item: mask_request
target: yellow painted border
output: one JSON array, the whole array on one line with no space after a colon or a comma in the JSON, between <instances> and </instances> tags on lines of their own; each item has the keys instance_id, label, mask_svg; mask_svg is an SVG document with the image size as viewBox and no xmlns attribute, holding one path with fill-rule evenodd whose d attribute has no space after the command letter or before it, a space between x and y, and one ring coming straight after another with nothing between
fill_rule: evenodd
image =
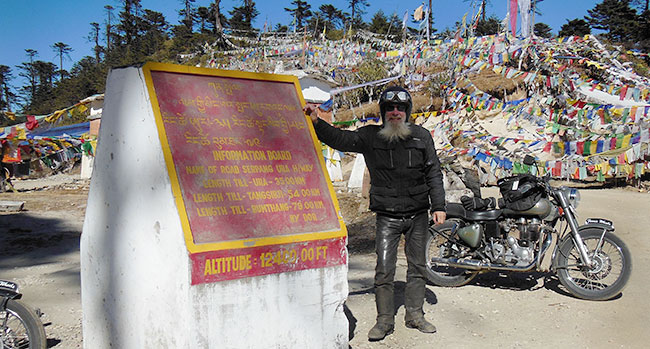
<instances>
[{"instance_id":1,"label":"yellow painted border","mask_svg":"<svg viewBox=\"0 0 650 349\"><path fill-rule=\"evenodd\" d=\"M187 248L190 253L197 253L213 251L293 243L334 238L341 238L347 235L346 227L341 214L337 198L327 171L321 148L321 144L316 135L312 124L309 118L305 116L313 142L314 148L322 170L339 223L340 229L332 231L305 233L300 234L237 240L202 244L195 244L193 238L178 178L171 153L151 75L151 71L157 71L209 76L292 83L295 87L300 103L304 107L305 103L297 76L283 75L234 71L150 62L145 64L142 68L153 111L166 165L172 186L172 191L179 215Z\"/></svg>"}]
</instances>

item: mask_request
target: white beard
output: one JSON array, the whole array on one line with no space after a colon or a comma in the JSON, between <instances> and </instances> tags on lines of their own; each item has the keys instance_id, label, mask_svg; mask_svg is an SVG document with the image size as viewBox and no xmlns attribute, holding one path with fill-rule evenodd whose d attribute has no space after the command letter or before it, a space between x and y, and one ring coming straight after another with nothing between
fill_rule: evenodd
<instances>
[{"instance_id":1,"label":"white beard","mask_svg":"<svg viewBox=\"0 0 650 349\"><path fill-rule=\"evenodd\" d=\"M407 124L403 122L396 123L392 122L386 122L383 127L378 133L382 138L390 142L395 142L399 140L403 140L408 137L411 133L411 131Z\"/></svg>"}]
</instances>

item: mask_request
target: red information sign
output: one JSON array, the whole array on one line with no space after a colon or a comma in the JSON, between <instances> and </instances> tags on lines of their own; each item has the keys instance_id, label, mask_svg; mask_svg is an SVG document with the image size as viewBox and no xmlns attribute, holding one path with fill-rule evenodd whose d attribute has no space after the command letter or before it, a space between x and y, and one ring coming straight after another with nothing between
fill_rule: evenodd
<instances>
[{"instance_id":1,"label":"red information sign","mask_svg":"<svg viewBox=\"0 0 650 349\"><path fill-rule=\"evenodd\" d=\"M331 185L324 173L324 163L317 149L311 125L302 112L302 97L295 77L235 72L148 63L144 68L166 160L193 265L193 283L207 282L344 263L340 256L345 246L330 239L345 241L345 228L339 215ZM273 251L322 251L332 247L341 248L314 260L291 257L290 262L269 264L264 257ZM206 261L237 256L247 266L243 269L213 269Z\"/></svg>"},{"instance_id":2,"label":"red information sign","mask_svg":"<svg viewBox=\"0 0 650 349\"><path fill-rule=\"evenodd\" d=\"M347 258L344 238L327 239L288 244L264 246L242 249L215 251L192 254L192 284L227 280L259 275L338 265L346 263Z\"/></svg>"}]
</instances>

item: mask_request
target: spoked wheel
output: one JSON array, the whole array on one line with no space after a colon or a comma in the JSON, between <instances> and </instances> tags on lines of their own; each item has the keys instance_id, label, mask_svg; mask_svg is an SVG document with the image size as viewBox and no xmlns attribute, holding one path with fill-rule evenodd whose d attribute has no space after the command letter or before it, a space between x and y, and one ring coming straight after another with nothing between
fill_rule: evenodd
<instances>
[{"instance_id":1,"label":"spoked wheel","mask_svg":"<svg viewBox=\"0 0 650 349\"><path fill-rule=\"evenodd\" d=\"M9 300L5 310L0 310L0 342L2 349L7 348L14 349L21 348L42 349L46 348L46 335L42 323L35 312L21 302L16 300Z\"/></svg>"},{"instance_id":2,"label":"spoked wheel","mask_svg":"<svg viewBox=\"0 0 650 349\"><path fill-rule=\"evenodd\" d=\"M9 176L8 172L5 168L0 165L0 192L4 192L7 191L7 186L6 179L10 177Z\"/></svg>"},{"instance_id":3,"label":"spoked wheel","mask_svg":"<svg viewBox=\"0 0 650 349\"><path fill-rule=\"evenodd\" d=\"M630 276L632 265L631 256L627 247L620 238L608 232L603 238L602 246L597 248L603 231L596 229L588 229L580 232L590 257L593 262L590 267L583 264L579 252L572 239L565 239L561 244L558 252L556 264L558 277L560 281L571 293L577 297L590 300L605 300L610 299L619 294L625 286Z\"/></svg>"},{"instance_id":4,"label":"spoked wheel","mask_svg":"<svg viewBox=\"0 0 650 349\"><path fill-rule=\"evenodd\" d=\"M440 225L429 228L430 236L426 244L427 275L430 281L435 285L447 287L456 287L464 285L468 283L476 276L478 272L465 269L438 265L435 261L436 258L441 258L456 257L461 248L465 248L449 240L445 237L450 237L453 233L454 224L451 220Z\"/></svg>"}]
</instances>

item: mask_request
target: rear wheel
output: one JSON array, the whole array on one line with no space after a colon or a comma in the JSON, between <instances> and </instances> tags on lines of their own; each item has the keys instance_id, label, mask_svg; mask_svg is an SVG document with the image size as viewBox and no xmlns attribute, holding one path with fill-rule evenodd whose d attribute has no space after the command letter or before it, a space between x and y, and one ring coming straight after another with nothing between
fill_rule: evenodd
<instances>
[{"instance_id":1,"label":"rear wheel","mask_svg":"<svg viewBox=\"0 0 650 349\"><path fill-rule=\"evenodd\" d=\"M611 233L606 233L603 239L601 248L597 249L602 233L600 229L591 228L579 232L593 262L591 266L585 266L575 245L572 238L565 239L561 244L556 259L557 274L560 281L574 296L589 300L605 300L613 298L621 292L630 277L632 265L631 256L627 247L620 238Z\"/></svg>"},{"instance_id":2,"label":"rear wheel","mask_svg":"<svg viewBox=\"0 0 650 349\"><path fill-rule=\"evenodd\" d=\"M6 309L0 311L0 343L2 348L19 348L42 349L46 348L46 335L42 324L36 313L30 308L18 300L8 300Z\"/></svg>"},{"instance_id":3,"label":"rear wheel","mask_svg":"<svg viewBox=\"0 0 650 349\"><path fill-rule=\"evenodd\" d=\"M470 282L479 272L465 269L444 266L436 264L435 259L442 258L457 257L460 250L467 247L458 245L447 238L453 235L454 222L448 221L440 225L429 227L430 236L427 242L426 248L427 272L428 279L435 285L447 287L456 287L464 285Z\"/></svg>"}]
</instances>

